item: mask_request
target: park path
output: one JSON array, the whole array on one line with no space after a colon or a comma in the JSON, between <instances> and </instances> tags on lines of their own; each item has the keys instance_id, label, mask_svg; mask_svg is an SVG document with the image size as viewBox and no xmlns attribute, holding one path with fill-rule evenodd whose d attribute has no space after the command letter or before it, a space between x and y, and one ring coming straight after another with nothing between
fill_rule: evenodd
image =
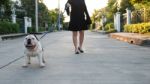
<instances>
[{"instance_id":1,"label":"park path","mask_svg":"<svg viewBox=\"0 0 150 84\"><path fill-rule=\"evenodd\" d=\"M19 57L23 57L23 38L20 38L12 40L8 40L0 42L0 67L1 67L11 62L11 64L0 69L0 84L149 84L150 82L150 72L149 74L150 68L150 48L148 47L143 47L126 43L109 38L107 35L103 35L99 33L86 31L85 36L85 40L84 45L85 53L77 55L74 54L74 53L71 36L71 32L65 31L61 31L63 32L58 32L50 33L45 37L41 41L44 47L45 53L46 63L46 67L44 68L39 68L37 59L36 58L32 58L32 64L27 68L22 68L23 61L24 59ZM14 62L11 61L13 61L18 58L20 58L18 60Z\"/></svg>"}]
</instances>

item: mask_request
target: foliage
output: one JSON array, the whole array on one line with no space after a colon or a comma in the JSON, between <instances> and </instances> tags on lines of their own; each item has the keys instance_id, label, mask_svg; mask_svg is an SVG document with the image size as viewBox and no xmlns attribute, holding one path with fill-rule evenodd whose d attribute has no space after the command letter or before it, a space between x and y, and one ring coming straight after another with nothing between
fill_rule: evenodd
<instances>
[{"instance_id":1,"label":"foliage","mask_svg":"<svg viewBox=\"0 0 150 84\"><path fill-rule=\"evenodd\" d=\"M91 18L93 23L97 21L99 21L100 15L99 16L100 10L94 10L94 12Z\"/></svg>"},{"instance_id":2,"label":"foliage","mask_svg":"<svg viewBox=\"0 0 150 84\"><path fill-rule=\"evenodd\" d=\"M49 11L50 20L51 26L53 24L57 24L58 14L58 9L54 9Z\"/></svg>"},{"instance_id":3,"label":"foliage","mask_svg":"<svg viewBox=\"0 0 150 84\"><path fill-rule=\"evenodd\" d=\"M133 4L131 5L134 5L135 10L133 11L134 15L134 17L137 17L138 15L138 19L139 17L141 21L144 22L149 22L150 20L149 15L150 17L150 10L149 5L150 7L150 1L148 0L131 0L129 1ZM137 20L136 22L138 22ZM137 13L137 14L136 15L136 13Z\"/></svg>"},{"instance_id":4,"label":"foliage","mask_svg":"<svg viewBox=\"0 0 150 84\"><path fill-rule=\"evenodd\" d=\"M107 23L105 26L105 31L108 33L116 32L115 28L114 27L114 23Z\"/></svg>"},{"instance_id":5,"label":"foliage","mask_svg":"<svg viewBox=\"0 0 150 84\"><path fill-rule=\"evenodd\" d=\"M134 7L133 6L129 0L122 0L121 4L119 5L121 5L120 10L121 13L126 13L126 9L129 8L127 9L133 10Z\"/></svg>"},{"instance_id":6,"label":"foliage","mask_svg":"<svg viewBox=\"0 0 150 84\"><path fill-rule=\"evenodd\" d=\"M63 30L68 30L69 23L67 22L66 21L63 25Z\"/></svg>"},{"instance_id":7,"label":"foliage","mask_svg":"<svg viewBox=\"0 0 150 84\"><path fill-rule=\"evenodd\" d=\"M20 0L21 2L21 6L22 4L21 9L22 7L25 11L25 15L32 18L32 25L34 29L35 27L35 0ZM49 13L49 11L45 4L44 3L40 1L39 3L38 1L38 14L39 18L38 16L39 22L39 27L44 27L47 22L47 25L50 20L50 17L48 13ZM24 15L19 15L22 16Z\"/></svg>"},{"instance_id":8,"label":"foliage","mask_svg":"<svg viewBox=\"0 0 150 84\"><path fill-rule=\"evenodd\" d=\"M141 4L146 5L150 5L150 1L148 0L131 0L129 1L133 4Z\"/></svg>"},{"instance_id":9,"label":"foliage","mask_svg":"<svg viewBox=\"0 0 150 84\"><path fill-rule=\"evenodd\" d=\"M0 0L0 10L2 6L3 8L4 6L4 17L2 18L6 18L5 19L9 17L11 14L11 0ZM1 12L0 14L1 16ZM1 17L0 16L0 18L1 18Z\"/></svg>"},{"instance_id":10,"label":"foliage","mask_svg":"<svg viewBox=\"0 0 150 84\"><path fill-rule=\"evenodd\" d=\"M112 23L114 20L114 15L118 10L117 9L118 5L117 0L108 0L108 2L107 7L97 10L95 10L92 16L93 26L95 22L98 21L100 22L101 17L104 15L107 19L107 23ZM123 15L122 14L125 13L126 13L126 8L132 9L133 11L133 6L129 0L121 0L120 6L120 10L119 11L121 14L121 21L123 20Z\"/></svg>"},{"instance_id":11,"label":"foliage","mask_svg":"<svg viewBox=\"0 0 150 84\"><path fill-rule=\"evenodd\" d=\"M4 21L0 21L0 34L7 34L12 33L16 33L20 32L19 25L18 24L14 24L10 22Z\"/></svg>"},{"instance_id":12,"label":"foliage","mask_svg":"<svg viewBox=\"0 0 150 84\"><path fill-rule=\"evenodd\" d=\"M58 9L48 10L48 9L44 3L43 4L43 0L40 0L38 4L38 8L39 12L38 10L39 18L39 27L42 28L47 29L43 27L47 27L44 25L48 25L48 26L50 29L52 25L57 25L58 17L58 13L59 13ZM21 0L22 5L22 9L23 7L26 11L28 17L32 17L33 29L35 26L35 0ZM63 23L64 17L61 11L61 17L62 15L61 22L62 23Z\"/></svg>"},{"instance_id":13,"label":"foliage","mask_svg":"<svg viewBox=\"0 0 150 84\"><path fill-rule=\"evenodd\" d=\"M133 24L127 25L124 26L124 30L125 32L136 33L143 33L141 34L145 33L150 32L150 23L141 23L137 24Z\"/></svg>"},{"instance_id":14,"label":"foliage","mask_svg":"<svg viewBox=\"0 0 150 84\"><path fill-rule=\"evenodd\" d=\"M35 33L35 28L33 27L28 27L28 33ZM44 32L46 30L45 27L39 27L39 32Z\"/></svg>"},{"instance_id":15,"label":"foliage","mask_svg":"<svg viewBox=\"0 0 150 84\"><path fill-rule=\"evenodd\" d=\"M43 3L39 3L39 26L41 27L45 27L45 24L48 24L50 20L49 11L45 4Z\"/></svg>"},{"instance_id":16,"label":"foliage","mask_svg":"<svg viewBox=\"0 0 150 84\"><path fill-rule=\"evenodd\" d=\"M142 5L140 4L135 4L134 6L135 10L133 11L132 12L132 23L146 22L150 22L150 8Z\"/></svg>"},{"instance_id":17,"label":"foliage","mask_svg":"<svg viewBox=\"0 0 150 84\"><path fill-rule=\"evenodd\" d=\"M101 17L100 14L100 10L94 10L94 12L92 16L91 15L92 25L91 29L94 29L95 27L95 22L99 22Z\"/></svg>"},{"instance_id":18,"label":"foliage","mask_svg":"<svg viewBox=\"0 0 150 84\"><path fill-rule=\"evenodd\" d=\"M121 8L119 10L121 13L125 13L127 11L125 10L126 8L133 9L133 6L129 0L121 0L120 5L121 6L117 5L120 3L116 2L119 0L108 0L108 4L107 8L111 8L110 9L109 11L113 13L116 13L117 12L117 8Z\"/></svg>"}]
</instances>

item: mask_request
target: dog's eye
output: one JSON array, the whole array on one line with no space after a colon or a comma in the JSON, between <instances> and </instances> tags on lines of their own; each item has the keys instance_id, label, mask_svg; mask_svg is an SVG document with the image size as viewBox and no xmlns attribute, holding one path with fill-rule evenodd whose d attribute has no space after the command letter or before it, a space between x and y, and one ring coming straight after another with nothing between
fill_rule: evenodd
<instances>
[{"instance_id":1,"label":"dog's eye","mask_svg":"<svg viewBox=\"0 0 150 84\"><path fill-rule=\"evenodd\" d=\"M32 38L33 40L35 39L33 38Z\"/></svg>"}]
</instances>

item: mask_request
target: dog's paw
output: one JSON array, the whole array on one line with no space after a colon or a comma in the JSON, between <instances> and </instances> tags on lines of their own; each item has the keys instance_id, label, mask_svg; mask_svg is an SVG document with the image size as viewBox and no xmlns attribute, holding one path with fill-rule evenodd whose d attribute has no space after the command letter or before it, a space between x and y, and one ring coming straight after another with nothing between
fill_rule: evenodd
<instances>
[{"instance_id":1,"label":"dog's paw","mask_svg":"<svg viewBox=\"0 0 150 84\"><path fill-rule=\"evenodd\" d=\"M45 66L40 66L40 68L44 68L46 66L44 65Z\"/></svg>"},{"instance_id":2,"label":"dog's paw","mask_svg":"<svg viewBox=\"0 0 150 84\"><path fill-rule=\"evenodd\" d=\"M44 68L45 66L45 64L41 64L40 67L40 68Z\"/></svg>"},{"instance_id":3,"label":"dog's paw","mask_svg":"<svg viewBox=\"0 0 150 84\"><path fill-rule=\"evenodd\" d=\"M28 64L31 64L29 61Z\"/></svg>"},{"instance_id":4,"label":"dog's paw","mask_svg":"<svg viewBox=\"0 0 150 84\"><path fill-rule=\"evenodd\" d=\"M21 67L26 68L29 66L25 64Z\"/></svg>"},{"instance_id":5,"label":"dog's paw","mask_svg":"<svg viewBox=\"0 0 150 84\"><path fill-rule=\"evenodd\" d=\"M29 67L26 65L21 66L24 68L25 68Z\"/></svg>"}]
</instances>

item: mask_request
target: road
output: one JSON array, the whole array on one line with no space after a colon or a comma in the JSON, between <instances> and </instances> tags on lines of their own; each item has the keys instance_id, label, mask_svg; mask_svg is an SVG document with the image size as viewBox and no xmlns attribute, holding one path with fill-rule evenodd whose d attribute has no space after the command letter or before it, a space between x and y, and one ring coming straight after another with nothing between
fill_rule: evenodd
<instances>
[{"instance_id":1,"label":"road","mask_svg":"<svg viewBox=\"0 0 150 84\"><path fill-rule=\"evenodd\" d=\"M24 37L16 39L10 40L8 40L0 42L0 68L1 66L0 73L0 84L149 84L150 82L150 49L149 47L145 47L134 45L129 44L124 42L118 41L114 39L109 38L107 35L103 35L99 33L86 31L85 36L84 47L85 53L77 55L74 54L74 50L72 42L71 33L72 32L62 31L63 32L58 32L50 33L45 37L41 40L41 42L44 48L44 55L46 59L46 67L44 68L39 68L38 61L36 58L32 58L32 62L30 66L27 68L22 68L23 62L24 62L24 58L19 58L23 56L23 41Z\"/></svg>"}]
</instances>

